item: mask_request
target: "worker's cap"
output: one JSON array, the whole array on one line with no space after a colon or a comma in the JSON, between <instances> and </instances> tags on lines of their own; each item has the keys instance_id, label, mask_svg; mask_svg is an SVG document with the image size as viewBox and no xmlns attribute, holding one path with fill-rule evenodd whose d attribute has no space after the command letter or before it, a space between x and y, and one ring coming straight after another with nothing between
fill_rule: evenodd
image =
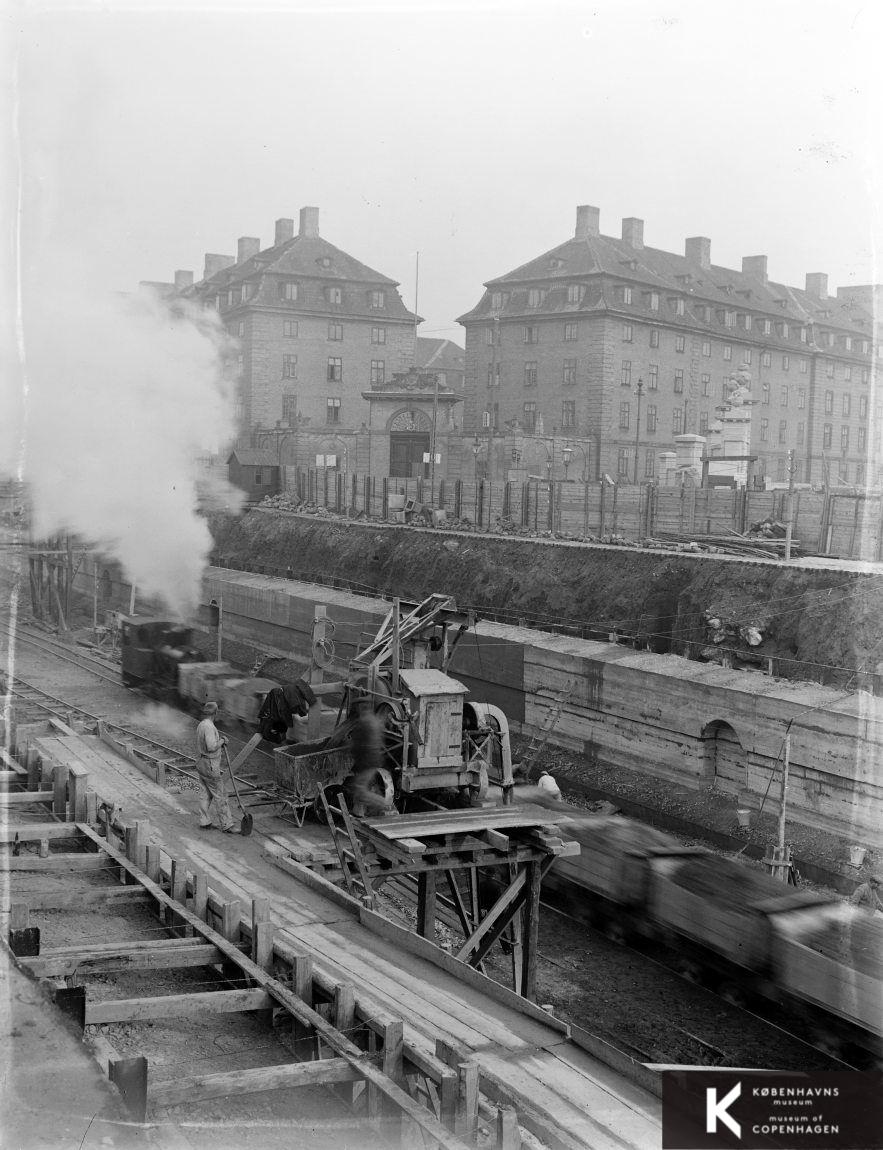
<instances>
[{"instance_id":1,"label":"worker's cap","mask_svg":"<svg viewBox=\"0 0 883 1150\"><path fill-rule=\"evenodd\" d=\"M546 775L550 775L551 777L551 773L548 769L544 769L539 772L540 777L541 776Z\"/></svg>"},{"instance_id":2,"label":"worker's cap","mask_svg":"<svg viewBox=\"0 0 883 1150\"><path fill-rule=\"evenodd\" d=\"M216 714L218 711L218 704L212 700L204 704L202 712L204 716L210 716Z\"/></svg>"}]
</instances>

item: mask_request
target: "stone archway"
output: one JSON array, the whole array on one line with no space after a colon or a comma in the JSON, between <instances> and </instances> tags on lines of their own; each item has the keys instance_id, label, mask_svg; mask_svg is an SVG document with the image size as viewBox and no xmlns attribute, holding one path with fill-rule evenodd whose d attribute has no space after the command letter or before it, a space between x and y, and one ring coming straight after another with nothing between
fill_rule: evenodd
<instances>
[{"instance_id":1,"label":"stone archway","mask_svg":"<svg viewBox=\"0 0 883 1150\"><path fill-rule=\"evenodd\" d=\"M717 791L727 794L738 795L748 789L748 753L742 745L737 733L731 725L721 720L715 720L707 725L702 732L704 743L705 778Z\"/></svg>"},{"instance_id":2,"label":"stone archway","mask_svg":"<svg viewBox=\"0 0 883 1150\"><path fill-rule=\"evenodd\" d=\"M390 445L390 454L388 474L392 477L409 478L423 476L426 471L423 456L431 450L432 420L420 409L405 409L392 416L387 425Z\"/></svg>"}]
</instances>

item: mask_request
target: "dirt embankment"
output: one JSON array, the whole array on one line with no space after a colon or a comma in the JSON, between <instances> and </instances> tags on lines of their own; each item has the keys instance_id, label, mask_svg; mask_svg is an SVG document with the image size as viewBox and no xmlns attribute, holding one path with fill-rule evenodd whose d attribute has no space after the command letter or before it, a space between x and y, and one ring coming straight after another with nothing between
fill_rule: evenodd
<instances>
[{"instance_id":1,"label":"dirt embankment","mask_svg":"<svg viewBox=\"0 0 883 1150\"><path fill-rule=\"evenodd\" d=\"M567 629L594 639L618 630L659 652L688 653L695 657L734 659L736 667L775 658L778 675L837 684L868 685L854 670L874 672L883 652L883 579L853 572L753 564L719 557L579 546L494 537L458 535L284 514L253 512L237 517L217 516L210 520L218 559L226 565L316 581L335 579L356 590L418 600L436 591L453 595L461 608L470 607L487 617L549 629Z\"/></svg>"}]
</instances>

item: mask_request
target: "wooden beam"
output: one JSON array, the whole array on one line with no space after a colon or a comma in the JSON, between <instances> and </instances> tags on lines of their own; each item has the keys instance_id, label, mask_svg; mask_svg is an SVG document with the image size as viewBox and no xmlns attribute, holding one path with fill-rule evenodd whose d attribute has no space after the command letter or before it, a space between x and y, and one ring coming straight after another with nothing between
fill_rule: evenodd
<instances>
[{"instance_id":1,"label":"wooden beam","mask_svg":"<svg viewBox=\"0 0 883 1150\"><path fill-rule=\"evenodd\" d=\"M40 790L38 791L6 792L0 792L0 808L23 806L40 803L54 803L55 790Z\"/></svg>"},{"instance_id":2,"label":"wooden beam","mask_svg":"<svg viewBox=\"0 0 883 1150\"><path fill-rule=\"evenodd\" d=\"M528 863L527 868L527 888L525 893L522 941L523 945L520 993L526 998L532 1001L536 1000L536 979L538 932L540 913L540 898L543 872L540 863Z\"/></svg>"},{"instance_id":3,"label":"wooden beam","mask_svg":"<svg viewBox=\"0 0 883 1150\"><path fill-rule=\"evenodd\" d=\"M11 895L25 900L32 911L77 911L88 907L117 906L121 903L140 902L149 899L148 893L142 889L130 886L111 886L106 888L98 888L79 891L24 891L19 895Z\"/></svg>"},{"instance_id":4,"label":"wooden beam","mask_svg":"<svg viewBox=\"0 0 883 1150\"><path fill-rule=\"evenodd\" d=\"M400 1086L391 1080L371 1062L370 1058L347 1037L341 1034L318 1013L293 993L290 988L261 969L220 934L187 910L179 912L207 942L211 943L226 958L236 963L245 975L262 987L297 1020L316 1031L320 1038L348 1062L352 1068L394 1103L425 1132L426 1136L446 1150L467 1150L465 1143L450 1133ZM163 891L134 868L121 852L108 848L109 852L122 868L133 874L160 903L178 910ZM83 826L83 832L101 846L105 843L91 827Z\"/></svg>"},{"instance_id":5,"label":"wooden beam","mask_svg":"<svg viewBox=\"0 0 883 1150\"><path fill-rule=\"evenodd\" d=\"M215 1098L282 1089L360 1081L362 1076L345 1058L337 1057L313 1061L289 1063L247 1070L232 1071L181 1078L152 1085L148 1091L148 1100L153 1106L172 1107L197 1103Z\"/></svg>"},{"instance_id":6,"label":"wooden beam","mask_svg":"<svg viewBox=\"0 0 883 1150\"><path fill-rule=\"evenodd\" d=\"M523 898L523 892L526 881L526 874L523 869L513 882L509 884L488 912L483 920L456 953L456 957L471 962L482 941L492 934L491 945L500 935Z\"/></svg>"},{"instance_id":7,"label":"wooden beam","mask_svg":"<svg viewBox=\"0 0 883 1150\"><path fill-rule=\"evenodd\" d=\"M6 822L0 829L0 844L11 844L17 839L22 842L29 841L38 841L42 839L61 839L65 838L74 839L79 838L81 834L77 825L69 823L48 822L23 824L19 826Z\"/></svg>"},{"instance_id":8,"label":"wooden beam","mask_svg":"<svg viewBox=\"0 0 883 1150\"><path fill-rule=\"evenodd\" d=\"M436 872L423 872L418 875L417 930L420 935L435 942L436 897L437 893Z\"/></svg>"},{"instance_id":9,"label":"wooden beam","mask_svg":"<svg viewBox=\"0 0 883 1150\"><path fill-rule=\"evenodd\" d=\"M86 1003L86 1023L91 1025L170 1018L192 1017L209 1014L232 1013L265 1010L272 1007L272 999L261 988L160 996L91 1002Z\"/></svg>"},{"instance_id":10,"label":"wooden beam","mask_svg":"<svg viewBox=\"0 0 883 1150\"><path fill-rule=\"evenodd\" d=\"M215 965L221 962L224 956L211 943L194 947L178 945L170 950L147 950L133 953L123 950L116 954L78 955L33 958L21 961L34 977L69 977L75 974L96 973L106 973L119 970L170 969Z\"/></svg>"},{"instance_id":11,"label":"wooden beam","mask_svg":"<svg viewBox=\"0 0 883 1150\"><path fill-rule=\"evenodd\" d=\"M32 855L15 856L4 859L0 865L0 871L20 872L84 871L110 869L110 859L106 853L65 853L49 854L45 857Z\"/></svg>"}]
</instances>

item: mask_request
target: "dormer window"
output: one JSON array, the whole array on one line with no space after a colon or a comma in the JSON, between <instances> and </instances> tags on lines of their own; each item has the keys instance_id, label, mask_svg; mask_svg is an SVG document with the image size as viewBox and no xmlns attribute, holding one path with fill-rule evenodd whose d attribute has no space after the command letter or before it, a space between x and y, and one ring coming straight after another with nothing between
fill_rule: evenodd
<instances>
[{"instance_id":1,"label":"dormer window","mask_svg":"<svg viewBox=\"0 0 883 1150\"><path fill-rule=\"evenodd\" d=\"M847 335L844 340L845 344L845 350L852 351L853 343L851 336Z\"/></svg>"},{"instance_id":2,"label":"dormer window","mask_svg":"<svg viewBox=\"0 0 883 1150\"><path fill-rule=\"evenodd\" d=\"M565 267L565 261L557 257L550 257L548 265L550 269L559 269Z\"/></svg>"},{"instance_id":3,"label":"dormer window","mask_svg":"<svg viewBox=\"0 0 883 1150\"><path fill-rule=\"evenodd\" d=\"M620 301L625 304L631 304L633 299L633 289L629 286L621 286L618 290Z\"/></svg>"},{"instance_id":4,"label":"dormer window","mask_svg":"<svg viewBox=\"0 0 883 1150\"><path fill-rule=\"evenodd\" d=\"M638 261L634 259L620 261L622 265L628 268L633 271L637 270L638 265Z\"/></svg>"},{"instance_id":5,"label":"dormer window","mask_svg":"<svg viewBox=\"0 0 883 1150\"><path fill-rule=\"evenodd\" d=\"M727 309L724 313L724 325L729 328L735 327L736 323L736 313Z\"/></svg>"},{"instance_id":6,"label":"dormer window","mask_svg":"<svg viewBox=\"0 0 883 1150\"><path fill-rule=\"evenodd\" d=\"M321 256L316 261L318 265L324 268L329 268L332 262L330 257L326 256Z\"/></svg>"},{"instance_id":7,"label":"dormer window","mask_svg":"<svg viewBox=\"0 0 883 1150\"><path fill-rule=\"evenodd\" d=\"M685 301L682 297L678 297L675 301L675 312L676 316L684 316L685 312Z\"/></svg>"},{"instance_id":8,"label":"dormer window","mask_svg":"<svg viewBox=\"0 0 883 1150\"><path fill-rule=\"evenodd\" d=\"M250 298L252 294L253 284L246 282L244 282L241 287L241 299L243 302Z\"/></svg>"},{"instance_id":9,"label":"dormer window","mask_svg":"<svg viewBox=\"0 0 883 1150\"><path fill-rule=\"evenodd\" d=\"M279 297L287 301L296 301L298 298L298 293L299 285L293 281L283 281L279 283Z\"/></svg>"},{"instance_id":10,"label":"dormer window","mask_svg":"<svg viewBox=\"0 0 883 1150\"><path fill-rule=\"evenodd\" d=\"M585 295L585 286L581 284L569 284L567 290L567 300L568 304L577 304L581 303Z\"/></svg>"},{"instance_id":11,"label":"dormer window","mask_svg":"<svg viewBox=\"0 0 883 1150\"><path fill-rule=\"evenodd\" d=\"M329 304L342 304L342 289L338 287L329 287L325 289L326 299Z\"/></svg>"},{"instance_id":12,"label":"dormer window","mask_svg":"<svg viewBox=\"0 0 883 1150\"><path fill-rule=\"evenodd\" d=\"M503 293L498 291L492 293L491 298L491 305L492 309L497 310L501 309L503 305Z\"/></svg>"},{"instance_id":13,"label":"dormer window","mask_svg":"<svg viewBox=\"0 0 883 1150\"><path fill-rule=\"evenodd\" d=\"M649 306L652 311L658 311L659 309L660 300L659 293L655 292L651 292L649 295Z\"/></svg>"},{"instance_id":14,"label":"dormer window","mask_svg":"<svg viewBox=\"0 0 883 1150\"><path fill-rule=\"evenodd\" d=\"M808 336L807 327L803 326L799 328L799 334L800 342L805 343L807 342Z\"/></svg>"},{"instance_id":15,"label":"dormer window","mask_svg":"<svg viewBox=\"0 0 883 1150\"><path fill-rule=\"evenodd\" d=\"M546 294L545 289L537 288L530 288L528 294L528 306L531 308L539 307L544 301Z\"/></svg>"},{"instance_id":16,"label":"dormer window","mask_svg":"<svg viewBox=\"0 0 883 1150\"><path fill-rule=\"evenodd\" d=\"M385 292L381 289L375 289L370 292L369 299L371 308L385 308Z\"/></svg>"},{"instance_id":17,"label":"dormer window","mask_svg":"<svg viewBox=\"0 0 883 1150\"><path fill-rule=\"evenodd\" d=\"M747 331L751 330L752 326L752 317L750 313L745 313L741 315L741 323L743 328Z\"/></svg>"}]
</instances>

